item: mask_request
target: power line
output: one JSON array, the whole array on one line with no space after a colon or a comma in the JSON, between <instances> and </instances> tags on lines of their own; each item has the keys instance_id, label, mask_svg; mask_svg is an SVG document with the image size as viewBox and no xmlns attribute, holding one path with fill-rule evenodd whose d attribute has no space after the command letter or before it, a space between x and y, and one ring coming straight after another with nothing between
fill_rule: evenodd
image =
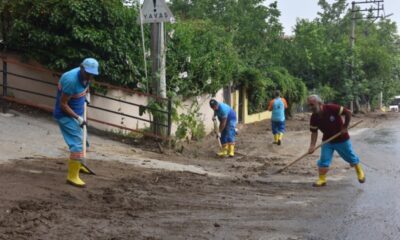
<instances>
[{"instance_id":1,"label":"power line","mask_svg":"<svg viewBox=\"0 0 400 240\"><path fill-rule=\"evenodd\" d=\"M385 13L384 6L384 0L371 0L369 1L353 1L352 4L352 11L353 15L352 20L360 19L364 19L365 18L364 16L360 17L358 17L353 13L362 12L376 13L376 15L371 16L367 16L366 19L376 19L384 17ZM357 8L358 5L366 5L364 4L369 4L370 6L369 8L365 8L361 9L362 8ZM383 12L383 16L381 16L382 14Z\"/></svg>"}]
</instances>

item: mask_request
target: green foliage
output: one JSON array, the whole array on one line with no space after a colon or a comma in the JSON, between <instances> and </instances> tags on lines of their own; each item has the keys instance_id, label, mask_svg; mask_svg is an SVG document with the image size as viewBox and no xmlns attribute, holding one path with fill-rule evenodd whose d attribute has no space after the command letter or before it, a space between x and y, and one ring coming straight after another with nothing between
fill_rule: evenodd
<instances>
[{"instance_id":1,"label":"green foliage","mask_svg":"<svg viewBox=\"0 0 400 240\"><path fill-rule=\"evenodd\" d=\"M145 110L152 114L151 115L156 123L166 123L168 115L165 113L166 109L166 102L162 101L163 102L152 99L153 100L150 100ZM140 111L142 110L140 109L139 109Z\"/></svg>"},{"instance_id":2,"label":"green foliage","mask_svg":"<svg viewBox=\"0 0 400 240\"><path fill-rule=\"evenodd\" d=\"M329 86L327 85L323 86L322 86L317 89L317 93L324 101L325 102L331 102L335 100L336 99L337 91Z\"/></svg>"},{"instance_id":3,"label":"green foliage","mask_svg":"<svg viewBox=\"0 0 400 240\"><path fill-rule=\"evenodd\" d=\"M168 85L169 95L180 95L184 97L195 96L205 93L214 94L231 80L235 71L236 71L239 60L232 43L232 38L221 28L213 24L209 21L197 20L188 20L186 21L172 25L169 30L172 36L168 43L167 62L168 62L167 71ZM187 72L187 77L179 77L182 72Z\"/></svg>"},{"instance_id":4,"label":"green foliage","mask_svg":"<svg viewBox=\"0 0 400 240\"><path fill-rule=\"evenodd\" d=\"M142 77L141 68L142 64L140 38L140 28L136 25L137 9L124 7L121 0L100 0L96 1L88 0L44 0L38 1L20 0L18 1L2 1L0 10L1 14L2 35L5 42L3 47L7 50L15 51L25 56L36 60L54 70L62 71L79 65L83 58L92 57L99 59L101 67L101 79L114 84L134 86Z\"/></svg>"},{"instance_id":5,"label":"green foliage","mask_svg":"<svg viewBox=\"0 0 400 240\"><path fill-rule=\"evenodd\" d=\"M174 119L178 124L177 130L175 133L176 138L179 139L184 139L190 135L192 140L198 140L202 139L205 135L205 127L204 123L200 120L201 115L199 112L200 107L197 101L193 101L192 105L187 110L188 113L186 114L175 115Z\"/></svg>"},{"instance_id":6,"label":"green foliage","mask_svg":"<svg viewBox=\"0 0 400 240\"><path fill-rule=\"evenodd\" d=\"M385 102L400 91L400 64L399 45L400 41L395 23L389 20L358 20L356 27L356 43L354 49L350 49L351 15L346 0L318 0L321 10L315 20L298 20L293 37L283 37L282 28L279 18L278 1L265 5L264 0L171 0L170 5L178 21L173 25L167 24L167 83L169 97L181 96L188 97L206 93L213 94L229 83L247 87L250 103L250 113L264 110L275 89L280 89L291 105L302 102L309 89L322 95L325 100L345 104L351 100L360 100L364 102L376 102L376 96L383 90ZM136 1L106 0L44 0L40 1L24 0L2 0L0 4L1 35L4 41L1 47L7 51L15 51L28 58L33 58L55 70L62 71L76 66L87 56L98 58L101 64L101 80L114 84L135 87L147 85L149 79L144 79L143 58L140 29L136 22L138 12L136 7L125 7L122 3ZM196 116L181 116L182 125L180 132L185 133L184 128L196 133L193 121ZM149 43L149 26L145 25L145 41ZM151 107L163 109L158 103L149 103Z\"/></svg>"},{"instance_id":7,"label":"green foliage","mask_svg":"<svg viewBox=\"0 0 400 240\"><path fill-rule=\"evenodd\" d=\"M184 21L191 19L211 20L215 26L222 26L224 31L232 37L235 50L239 55L242 62L245 66L260 68L268 66L280 61L279 55L280 51L279 43L281 42L282 26L279 20L280 13L277 7L277 3L273 2L268 6L264 5L264 0L198 0L194 1L180 0L172 0L171 5L172 11Z\"/></svg>"},{"instance_id":8,"label":"green foliage","mask_svg":"<svg viewBox=\"0 0 400 240\"><path fill-rule=\"evenodd\" d=\"M283 97L287 99L290 104L290 107L293 107L294 103L302 103L307 95L307 88L301 79L291 76L285 68L279 67L269 67L271 68L266 68L264 73L256 69L247 69L239 74L239 80L247 90L249 102L249 114L265 111L267 107L269 100L273 98L273 92L276 90L280 90Z\"/></svg>"},{"instance_id":9,"label":"green foliage","mask_svg":"<svg viewBox=\"0 0 400 240\"><path fill-rule=\"evenodd\" d=\"M301 86L299 91L295 90L302 85L300 80L295 78L288 73L286 69L282 68L269 68L267 71L267 75L274 83L274 88L280 90L282 95L289 99L293 100L294 101L302 101L306 92L302 91L302 89L306 89L302 87Z\"/></svg>"},{"instance_id":10,"label":"green foliage","mask_svg":"<svg viewBox=\"0 0 400 240\"><path fill-rule=\"evenodd\" d=\"M167 124L168 115L166 112L166 104L168 104L164 101L159 101L156 99L152 99L148 102L147 106L139 106L139 115L142 116L146 113L149 113L150 117L150 121L152 121L151 128L154 134L155 133L159 133L166 136L167 134L167 129L165 126L161 126L158 124Z\"/></svg>"},{"instance_id":11,"label":"green foliage","mask_svg":"<svg viewBox=\"0 0 400 240\"><path fill-rule=\"evenodd\" d=\"M351 12L348 8L345 0L337 0L330 4L325 0L319 0L322 10L314 21L298 20L295 30L295 35L285 46L286 52L284 64L291 74L304 80L308 88L320 93L326 100L346 104L353 100L363 103L369 103L378 96L380 92L384 92L385 99L389 98L399 91L399 55L399 39L395 23L389 20L372 21L368 20L356 20L356 35L355 48L351 50L350 43L351 21ZM353 56L354 56L354 64L351 68ZM356 17L361 18L360 13Z\"/></svg>"},{"instance_id":12,"label":"green foliage","mask_svg":"<svg viewBox=\"0 0 400 240\"><path fill-rule=\"evenodd\" d=\"M295 81L287 72L282 75L273 80L269 75L270 70L277 69L285 62L284 55L286 48L282 47L287 43L282 36L282 26L279 20L280 13L277 7L277 1L266 6L262 0L204 0L200 1L172 0L171 5L174 14L180 17L182 21L205 20L209 23L220 26L217 30L220 35L227 36L221 41L223 45L229 46L229 52L234 52L239 56L239 60L235 60L235 56L229 55L225 52L221 57L231 59L231 68L226 73L226 81L219 81L226 84L229 81L234 82L236 86L245 86L248 90L248 96L250 104L249 109L250 113L264 111L268 100L271 96L273 89L278 88L288 89L284 92L291 97L293 101L297 101L301 99L299 96L304 94L304 84L297 88L291 87L302 80L297 79ZM208 64L200 64L204 69L208 70ZM213 32L213 28L209 24L208 31ZM183 51L181 47L183 43L179 43L179 49ZM195 86L191 81L189 87ZM213 68L219 65L211 64ZM201 42L199 47L196 48L202 49ZM278 83L273 82L278 79ZM286 83L284 79L289 79ZM290 83L293 85L285 86Z\"/></svg>"},{"instance_id":13,"label":"green foliage","mask_svg":"<svg viewBox=\"0 0 400 240\"><path fill-rule=\"evenodd\" d=\"M285 68L277 67L267 68L267 77L271 79L274 84L273 88L268 89L268 90L272 99L273 90L280 90L282 97L286 98L288 102L289 106L289 115L296 102L297 103L302 104L306 97L308 92L306 87L302 80L291 75Z\"/></svg>"},{"instance_id":14,"label":"green foliage","mask_svg":"<svg viewBox=\"0 0 400 240\"><path fill-rule=\"evenodd\" d=\"M247 93L249 102L249 108L248 110L250 114L265 111L267 106L268 102L267 102L270 96L269 89L274 88L274 84L271 79L264 76L262 72L257 69L250 69L245 69L245 70L239 74L238 82L239 82L247 89Z\"/></svg>"}]
</instances>

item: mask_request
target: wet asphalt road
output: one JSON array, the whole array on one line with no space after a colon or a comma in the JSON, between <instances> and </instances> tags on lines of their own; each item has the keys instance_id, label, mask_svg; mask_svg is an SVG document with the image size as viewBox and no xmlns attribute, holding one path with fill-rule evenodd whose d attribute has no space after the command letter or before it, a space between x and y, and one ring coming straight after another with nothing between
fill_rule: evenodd
<instances>
[{"instance_id":1,"label":"wet asphalt road","mask_svg":"<svg viewBox=\"0 0 400 240\"><path fill-rule=\"evenodd\" d=\"M352 137L353 143L356 151L360 157L367 177L366 183L362 185L355 181L355 173L350 171L347 179L340 190L333 189L325 203L320 206L318 210L321 214L321 218L312 223L310 235L305 239L330 239L363 240L392 240L400 239L400 124L400 120L396 120L381 128L373 129L363 132L356 136Z\"/></svg>"}]
</instances>

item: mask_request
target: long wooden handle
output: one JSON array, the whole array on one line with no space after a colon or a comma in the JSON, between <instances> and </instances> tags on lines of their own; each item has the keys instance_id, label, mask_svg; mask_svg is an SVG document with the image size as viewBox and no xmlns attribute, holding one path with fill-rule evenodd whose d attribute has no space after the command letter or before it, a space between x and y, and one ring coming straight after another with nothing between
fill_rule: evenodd
<instances>
[{"instance_id":1,"label":"long wooden handle","mask_svg":"<svg viewBox=\"0 0 400 240\"><path fill-rule=\"evenodd\" d=\"M218 144L220 149L222 149L222 146L220 138L218 136L218 126L216 121L215 119L213 120L214 124L214 131L217 136L216 139L217 137Z\"/></svg>"},{"instance_id":2,"label":"long wooden handle","mask_svg":"<svg viewBox=\"0 0 400 240\"><path fill-rule=\"evenodd\" d=\"M280 173L285 170L291 166L304 158L310 154L307 152L305 153L295 160L288 164L282 168L275 172L275 174ZM330 142L338 137L343 133L341 131L330 138L324 141L318 145L316 146L314 150L316 150L318 149L325 144ZM349 129L356 127L358 125L364 121L362 120L360 120L349 127Z\"/></svg>"},{"instance_id":3,"label":"long wooden handle","mask_svg":"<svg viewBox=\"0 0 400 240\"><path fill-rule=\"evenodd\" d=\"M82 143L83 147L83 157L86 158L87 144L86 146L87 142L87 128L86 124L83 127L83 139ZM87 121L87 104L85 100L84 107L84 113L83 118L85 122Z\"/></svg>"}]
</instances>

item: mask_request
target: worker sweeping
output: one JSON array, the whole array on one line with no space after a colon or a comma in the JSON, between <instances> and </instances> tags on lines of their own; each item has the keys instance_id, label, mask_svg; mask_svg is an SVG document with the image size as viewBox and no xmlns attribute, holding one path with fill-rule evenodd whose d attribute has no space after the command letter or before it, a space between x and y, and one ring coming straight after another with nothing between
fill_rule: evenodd
<instances>
[{"instance_id":1,"label":"worker sweeping","mask_svg":"<svg viewBox=\"0 0 400 240\"><path fill-rule=\"evenodd\" d=\"M281 145L282 139L285 132L286 119L285 118L285 109L289 108L285 98L281 97L281 94L279 90L274 91L274 99L270 101L268 108L268 111L272 111L271 123L272 125L272 132L274 137L274 141L273 144Z\"/></svg>"},{"instance_id":2,"label":"worker sweeping","mask_svg":"<svg viewBox=\"0 0 400 240\"><path fill-rule=\"evenodd\" d=\"M308 97L308 105L312 111L312 115L310 120L311 140L309 150L309 154L314 153L318 135L318 128L323 134L323 140L326 140L338 133L341 132L341 135L330 142L322 146L320 158L318 162L319 174L319 179L312 186L318 187L325 186L327 182L326 177L333 157L334 151L337 151L340 156L353 167L354 167L357 174L358 180L361 184L365 182L366 178L361 166L359 158L354 151L349 137L348 129L352 115L351 111L341 106L334 104L324 104L318 95L312 95ZM344 116L344 123L342 117L342 116Z\"/></svg>"},{"instance_id":3,"label":"worker sweeping","mask_svg":"<svg viewBox=\"0 0 400 240\"><path fill-rule=\"evenodd\" d=\"M80 187L84 187L85 183L81 179L79 175L80 172L89 173L89 169L83 166L85 160L83 152L83 126L87 124L83 117L85 108L85 101L90 101L88 91L90 83L94 75L99 75L99 65L98 61L92 58L87 58L81 63L80 67L75 68L63 74L60 79L58 85L58 89L55 107L53 114L59 125L60 129L65 141L69 148L70 154L68 165L67 183Z\"/></svg>"},{"instance_id":4,"label":"worker sweeping","mask_svg":"<svg viewBox=\"0 0 400 240\"><path fill-rule=\"evenodd\" d=\"M220 140L222 147L220 151L217 155L220 157L224 157L228 156L233 158L235 154L235 147L236 127L237 121L236 112L228 105L224 103L216 101L215 99L211 99L209 103L214 112L213 121L217 116L220 123L218 131L217 136Z\"/></svg>"}]
</instances>

